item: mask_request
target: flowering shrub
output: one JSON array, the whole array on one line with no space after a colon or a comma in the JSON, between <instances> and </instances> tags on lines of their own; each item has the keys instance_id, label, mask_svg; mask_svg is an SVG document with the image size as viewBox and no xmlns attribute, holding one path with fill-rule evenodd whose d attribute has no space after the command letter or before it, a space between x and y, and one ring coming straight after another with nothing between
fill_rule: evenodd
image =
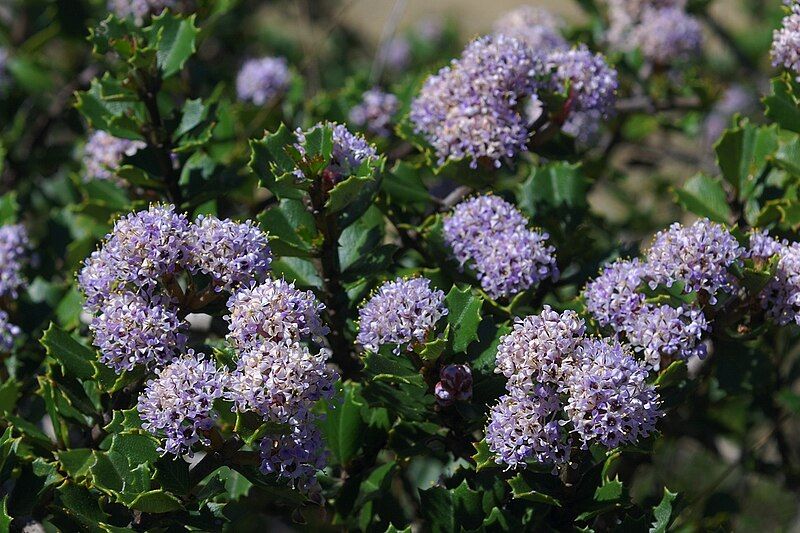
<instances>
[{"instance_id":1,"label":"flowering shrub","mask_svg":"<svg viewBox=\"0 0 800 533\"><path fill-rule=\"evenodd\" d=\"M394 13L375 48L332 2L315 2L312 9L246 0L130 0L57 2L21 0L0 7L0 531L255 531L266 527L367 531L624 531L787 530L795 524L800 480L798 350L800 338L800 47L798 3L743 3L742 12L753 19L742 35L728 28L705 3L657 0L581 0L579 23L534 4L499 14L471 39L452 22L431 17L398 32Z\"/></svg>"}]
</instances>

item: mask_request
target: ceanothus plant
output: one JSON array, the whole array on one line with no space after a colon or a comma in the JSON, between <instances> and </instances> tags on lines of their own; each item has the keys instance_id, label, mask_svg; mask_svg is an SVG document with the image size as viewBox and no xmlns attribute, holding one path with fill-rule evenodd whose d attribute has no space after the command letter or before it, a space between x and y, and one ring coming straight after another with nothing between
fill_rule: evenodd
<instances>
[{"instance_id":1,"label":"ceanothus plant","mask_svg":"<svg viewBox=\"0 0 800 533\"><path fill-rule=\"evenodd\" d=\"M800 480L798 366L800 339L800 72L797 4L739 6L751 19L746 37L727 28L707 3L660 0L586 0L578 23L536 5L520 6L467 33L446 19L428 18L398 32L396 12L373 47L337 2L315 2L312 11L248 0L23 1L0 6L0 474L0 531L249 531L267 527L332 531L628 531L788 529L795 523Z\"/></svg>"}]
</instances>

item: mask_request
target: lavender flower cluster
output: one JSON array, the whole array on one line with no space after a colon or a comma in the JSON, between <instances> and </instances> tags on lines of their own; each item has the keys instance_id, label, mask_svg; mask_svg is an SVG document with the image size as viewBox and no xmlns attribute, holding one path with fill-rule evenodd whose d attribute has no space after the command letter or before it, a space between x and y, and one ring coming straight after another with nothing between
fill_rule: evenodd
<instances>
[{"instance_id":1,"label":"lavender flower cluster","mask_svg":"<svg viewBox=\"0 0 800 533\"><path fill-rule=\"evenodd\" d=\"M176 8L176 0L108 0L108 10L121 18L131 18L137 25L141 26L150 15L157 15L167 8Z\"/></svg>"},{"instance_id":2,"label":"lavender flower cluster","mask_svg":"<svg viewBox=\"0 0 800 533\"><path fill-rule=\"evenodd\" d=\"M524 5L504 14L494 22L494 32L520 41L530 49L541 53L545 53L555 50L568 49L568 43L561 34L562 21L545 9L528 5Z\"/></svg>"},{"instance_id":3,"label":"lavender flower cluster","mask_svg":"<svg viewBox=\"0 0 800 533\"><path fill-rule=\"evenodd\" d=\"M305 132L299 128L294 132L297 140L294 146L302 156L306 155L305 147L306 135L317 128L324 127L332 128L333 145L330 163L325 171L334 185L349 176L354 174L363 163L377 159L377 152L374 147L365 140L361 135L350 132L344 125L331 122L320 122ZM301 180L304 176L303 170L297 169L294 174Z\"/></svg>"},{"instance_id":4,"label":"lavender flower cluster","mask_svg":"<svg viewBox=\"0 0 800 533\"><path fill-rule=\"evenodd\" d=\"M613 47L625 51L639 49L645 58L654 64L668 66L676 61L691 59L701 52L703 41L702 28L698 20L685 12L685 0L608 0L608 13L610 24L607 39Z\"/></svg>"},{"instance_id":5,"label":"lavender flower cluster","mask_svg":"<svg viewBox=\"0 0 800 533\"><path fill-rule=\"evenodd\" d=\"M399 354L404 344L408 350L413 350L415 345L426 342L439 319L448 314L448 310L444 305L444 292L430 288L430 280L421 277L405 280L401 278L384 283L366 304L359 310L359 330L356 342L368 350L375 352L384 344L395 345L394 353Z\"/></svg>"},{"instance_id":6,"label":"lavender flower cluster","mask_svg":"<svg viewBox=\"0 0 800 533\"><path fill-rule=\"evenodd\" d=\"M256 105L265 105L282 96L286 91L290 82L290 74L286 59L281 57L265 57L257 59L251 59L245 62L237 75L236 82L237 95L240 100L250 102Z\"/></svg>"},{"instance_id":7,"label":"lavender flower cluster","mask_svg":"<svg viewBox=\"0 0 800 533\"><path fill-rule=\"evenodd\" d=\"M269 269L271 254L266 235L249 222L241 223L201 216L192 224L171 205L152 205L149 209L124 216L117 221L101 247L88 258L78 276L78 282L86 297L86 308L95 315L90 327L94 333L94 343L101 351L101 360L119 372L140 364L164 364L182 350L187 327L178 306L186 303L194 295L184 294L177 277L183 272L205 274L210 278L205 292L229 291L244 283L263 279Z\"/></svg>"},{"instance_id":8,"label":"lavender flower cluster","mask_svg":"<svg viewBox=\"0 0 800 533\"><path fill-rule=\"evenodd\" d=\"M506 394L492 407L486 431L486 440L498 463L514 468L531 461L556 468L569 462L571 448L576 444L585 449L594 441L608 448L634 443L654 430L656 422L661 415L659 399L655 387L647 383L648 371L632 354L616 341L585 337L585 324L574 311L556 312L546 305L541 314L518 320L513 331L501 339L498 349L496 371L507 377Z\"/></svg>"},{"instance_id":9,"label":"lavender flower cluster","mask_svg":"<svg viewBox=\"0 0 800 533\"><path fill-rule=\"evenodd\" d=\"M0 226L0 299L6 300L17 298L20 290L26 286L26 280L23 271L27 263L27 256L30 246L27 231L22 224ZM0 351L5 352L10 351L21 331L19 327L11 323L9 315L5 310L0 310Z\"/></svg>"},{"instance_id":10,"label":"lavender flower cluster","mask_svg":"<svg viewBox=\"0 0 800 533\"><path fill-rule=\"evenodd\" d=\"M562 45L546 17L533 10L510 14L507 20L498 26L494 35L482 37L469 44L460 57L426 80L418 97L412 102L409 116L416 132L424 136L435 150L441 164L448 159L467 159L474 169L481 159L499 167L503 158L510 158L527 149L531 123L525 110L525 103L539 98L539 92L574 92L574 105L566 113L598 112L603 117L611 113L618 85L616 71L608 66L602 56L592 54L583 46L569 51ZM546 41L544 45L532 46L538 40ZM534 26L527 25L528 18Z\"/></svg>"},{"instance_id":11,"label":"lavender flower cluster","mask_svg":"<svg viewBox=\"0 0 800 533\"><path fill-rule=\"evenodd\" d=\"M759 299L767 317L782 326L792 323L800 324L800 243L794 243L790 244L786 241L780 241L771 236L766 232L754 232L750 237L749 250L749 257L759 261L768 261L777 255L777 262L775 276L759 294Z\"/></svg>"},{"instance_id":12,"label":"lavender flower cluster","mask_svg":"<svg viewBox=\"0 0 800 533\"><path fill-rule=\"evenodd\" d=\"M362 101L351 109L349 113L349 120L358 127L364 128L369 132L374 135L382 137L388 137L391 133L391 127L392 119L399 109L400 103L396 96L376 88L364 92L362 96Z\"/></svg>"},{"instance_id":13,"label":"lavender flower cluster","mask_svg":"<svg viewBox=\"0 0 800 533\"><path fill-rule=\"evenodd\" d=\"M103 180L114 180L116 171L119 167L124 157L134 155L139 150L147 146L142 142L118 138L104 131L95 131L90 137L84 148L83 161L85 171L84 182L94 179Z\"/></svg>"},{"instance_id":14,"label":"lavender flower cluster","mask_svg":"<svg viewBox=\"0 0 800 533\"><path fill-rule=\"evenodd\" d=\"M735 289L735 281L730 272L731 267L739 263L745 252L733 235L722 226L703 218L687 228L677 223L657 234L644 259L620 260L606 266L600 276L587 284L584 293L587 309L602 327L608 327L625 340L642 356L647 367L659 370L663 359L687 359L693 356L704 357L707 351L702 337L710 330L710 325L698 303L677 306L649 303L643 291L646 286L654 289L659 285L671 286L677 282L683 283L686 292L696 292L713 305L720 293L732 293Z\"/></svg>"},{"instance_id":15,"label":"lavender flower cluster","mask_svg":"<svg viewBox=\"0 0 800 533\"><path fill-rule=\"evenodd\" d=\"M800 4L793 2L790 5L790 12L783 18L780 29L774 30L771 50L772 64L776 67L782 67L794 73L799 81L800 79Z\"/></svg>"},{"instance_id":16,"label":"lavender flower cluster","mask_svg":"<svg viewBox=\"0 0 800 533\"><path fill-rule=\"evenodd\" d=\"M555 248L547 244L548 234L528 230L528 221L513 205L494 195L484 195L467 200L457 205L452 214L445 218L443 228L445 241L462 268L468 264L474 269L483 289L493 298L507 297L527 289L545 279L557 277L558 273L555 256Z\"/></svg>"}]
</instances>

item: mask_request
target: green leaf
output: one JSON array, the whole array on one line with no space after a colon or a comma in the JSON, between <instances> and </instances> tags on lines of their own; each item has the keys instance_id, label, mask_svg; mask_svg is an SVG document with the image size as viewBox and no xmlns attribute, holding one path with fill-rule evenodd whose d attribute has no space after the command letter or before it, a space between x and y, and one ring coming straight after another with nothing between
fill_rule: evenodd
<instances>
[{"instance_id":1,"label":"green leaf","mask_svg":"<svg viewBox=\"0 0 800 533\"><path fill-rule=\"evenodd\" d=\"M596 489L594 496L595 501L604 503L621 501L624 497L624 488L622 483L617 479L609 480Z\"/></svg>"},{"instance_id":2,"label":"green leaf","mask_svg":"<svg viewBox=\"0 0 800 533\"><path fill-rule=\"evenodd\" d=\"M294 135L282 124L275 133L267 134L259 140L250 140L251 153L252 151L249 167L254 174L260 179L261 185L267 188L274 194L280 198L287 198L302 199L305 193L292 173L296 168L296 160L292 157L290 149L296 140Z\"/></svg>"},{"instance_id":3,"label":"green leaf","mask_svg":"<svg viewBox=\"0 0 800 533\"><path fill-rule=\"evenodd\" d=\"M419 490L420 502L420 512L426 521L427 529L434 533L452 533L456 531L456 522L453 510L452 492L444 488L436 486L426 490Z\"/></svg>"},{"instance_id":4,"label":"green leaf","mask_svg":"<svg viewBox=\"0 0 800 533\"><path fill-rule=\"evenodd\" d=\"M95 359L95 352L82 344L75 338L51 323L50 327L46 330L40 342L46 348L46 353L59 363L67 374L83 380L90 379L94 374L94 367L92 363Z\"/></svg>"},{"instance_id":5,"label":"green leaf","mask_svg":"<svg viewBox=\"0 0 800 533\"><path fill-rule=\"evenodd\" d=\"M489 447L485 439L483 439L473 444L476 451L472 458L476 465L476 471L480 472L482 470L493 468L500 466L496 463L495 458L489 449Z\"/></svg>"},{"instance_id":6,"label":"green leaf","mask_svg":"<svg viewBox=\"0 0 800 533\"><path fill-rule=\"evenodd\" d=\"M726 131L715 146L718 164L726 181L733 186L740 199L748 199L755 190L759 178L768 162L769 158L778 147L777 132L775 127L758 127L744 121L740 126Z\"/></svg>"},{"instance_id":7,"label":"green leaf","mask_svg":"<svg viewBox=\"0 0 800 533\"><path fill-rule=\"evenodd\" d=\"M580 164L570 164L562 162L558 162L539 167L533 169L529 178L522 184L519 195L520 206L531 214L535 213L538 205L543 204L552 207L566 206L571 207L581 207L586 205L586 195L590 182L581 170Z\"/></svg>"},{"instance_id":8,"label":"green leaf","mask_svg":"<svg viewBox=\"0 0 800 533\"><path fill-rule=\"evenodd\" d=\"M463 352L471 342L478 339L478 329L481 319L480 313L484 300L479 296L474 295L468 286L459 287L453 286L445 299L448 310L447 320L453 333L453 349L456 353Z\"/></svg>"},{"instance_id":9,"label":"green leaf","mask_svg":"<svg viewBox=\"0 0 800 533\"><path fill-rule=\"evenodd\" d=\"M698 216L705 217L717 222L726 223L731 220L731 212L725 192L720 181L702 174L697 174L685 182L682 188L675 191L679 203L685 208Z\"/></svg>"},{"instance_id":10,"label":"green leaf","mask_svg":"<svg viewBox=\"0 0 800 533\"><path fill-rule=\"evenodd\" d=\"M94 463L94 458L92 450L86 448L80 449L67 450L56 453L56 457L62 466L64 471L73 479L78 479L84 477L88 474L91 467Z\"/></svg>"},{"instance_id":11,"label":"green leaf","mask_svg":"<svg viewBox=\"0 0 800 533\"><path fill-rule=\"evenodd\" d=\"M320 237L315 225L313 216L300 201L284 198L277 205L261 214L258 218L261 225L269 234L270 246L275 254L283 256L311 257L315 245Z\"/></svg>"},{"instance_id":12,"label":"green leaf","mask_svg":"<svg viewBox=\"0 0 800 533\"><path fill-rule=\"evenodd\" d=\"M168 78L181 70L188 59L196 50L196 39L200 31L195 25L195 15L183 19L166 11L159 16L152 18L152 25L145 29L148 33L150 45L157 49L157 62L164 78Z\"/></svg>"},{"instance_id":13,"label":"green leaf","mask_svg":"<svg viewBox=\"0 0 800 533\"><path fill-rule=\"evenodd\" d=\"M359 487L359 493L356 500L356 507L361 507L367 502L383 495L390 487L394 472L397 466L396 462L391 461L373 469Z\"/></svg>"},{"instance_id":14,"label":"green leaf","mask_svg":"<svg viewBox=\"0 0 800 533\"><path fill-rule=\"evenodd\" d=\"M772 93L763 99L766 107L766 115L777 123L781 128L800 133L800 106L793 90L793 85L790 75L786 74L781 77L772 79Z\"/></svg>"},{"instance_id":15,"label":"green leaf","mask_svg":"<svg viewBox=\"0 0 800 533\"><path fill-rule=\"evenodd\" d=\"M181 111L181 120L175 132L175 136L179 137L190 131L203 121L205 120L208 113L208 108L200 98L186 100Z\"/></svg>"},{"instance_id":16,"label":"green leaf","mask_svg":"<svg viewBox=\"0 0 800 533\"><path fill-rule=\"evenodd\" d=\"M7 503L8 499L8 495L4 495L0 504L0 531L5 532L10 531L10 527L12 519L8 512Z\"/></svg>"},{"instance_id":17,"label":"green leaf","mask_svg":"<svg viewBox=\"0 0 800 533\"><path fill-rule=\"evenodd\" d=\"M516 499L520 499L560 507L561 505L557 499L547 494L542 493L532 489L528 483L522 476L522 474L519 474L509 479L508 483L512 490L512 496Z\"/></svg>"},{"instance_id":18,"label":"green leaf","mask_svg":"<svg viewBox=\"0 0 800 533\"><path fill-rule=\"evenodd\" d=\"M325 441L338 465L346 465L355 455L362 443L362 434L365 424L360 413L364 403L360 395L360 384L349 382L339 383L337 396L326 406L324 419L319 424L325 437Z\"/></svg>"},{"instance_id":19,"label":"green leaf","mask_svg":"<svg viewBox=\"0 0 800 533\"><path fill-rule=\"evenodd\" d=\"M420 170L416 168L412 165L402 161L398 161L394 168L389 172L389 176L382 180L381 186L383 190L387 195L391 202L407 205L411 204L423 207L430 201L430 193L420 177Z\"/></svg>"},{"instance_id":20,"label":"green leaf","mask_svg":"<svg viewBox=\"0 0 800 533\"><path fill-rule=\"evenodd\" d=\"M188 493L190 487L189 480L189 464L181 457L170 457L166 456L160 458L156 463L156 468L155 479L160 485L162 489L181 495Z\"/></svg>"},{"instance_id":21,"label":"green leaf","mask_svg":"<svg viewBox=\"0 0 800 533\"><path fill-rule=\"evenodd\" d=\"M13 378L9 378L0 385L0 414L13 412L20 394L21 388L21 384Z\"/></svg>"},{"instance_id":22,"label":"green leaf","mask_svg":"<svg viewBox=\"0 0 800 533\"><path fill-rule=\"evenodd\" d=\"M674 501L678 495L678 493L674 493L665 488L664 489L664 494L659 504L653 508L654 521L650 529L650 533L665 533L669 525L672 514Z\"/></svg>"},{"instance_id":23,"label":"green leaf","mask_svg":"<svg viewBox=\"0 0 800 533\"><path fill-rule=\"evenodd\" d=\"M673 361L669 366L660 373L655 382L656 385L661 388L667 388L681 383L687 379L688 375L688 369L685 361Z\"/></svg>"},{"instance_id":24,"label":"green leaf","mask_svg":"<svg viewBox=\"0 0 800 533\"><path fill-rule=\"evenodd\" d=\"M179 499L172 495L160 489L146 492L139 495L131 502L130 507L147 513L164 513L182 509L182 505Z\"/></svg>"},{"instance_id":25,"label":"green leaf","mask_svg":"<svg viewBox=\"0 0 800 533\"><path fill-rule=\"evenodd\" d=\"M101 509L97 496L84 487L70 483L66 483L57 489L58 496L60 497L63 511L87 526L106 521L107 517L106 513Z\"/></svg>"},{"instance_id":26,"label":"green leaf","mask_svg":"<svg viewBox=\"0 0 800 533\"><path fill-rule=\"evenodd\" d=\"M0 196L0 225L7 225L12 224L16 221L19 208L16 193L12 191ZM0 156L5 157L5 151L0 144ZM0 173L2 170L2 162L0 162Z\"/></svg>"},{"instance_id":27,"label":"green leaf","mask_svg":"<svg viewBox=\"0 0 800 533\"><path fill-rule=\"evenodd\" d=\"M160 455L157 449L158 445L158 441L150 435L133 433L120 433L113 435L109 452L118 453L127 458L131 465L137 465L145 463L152 463L156 461Z\"/></svg>"}]
</instances>

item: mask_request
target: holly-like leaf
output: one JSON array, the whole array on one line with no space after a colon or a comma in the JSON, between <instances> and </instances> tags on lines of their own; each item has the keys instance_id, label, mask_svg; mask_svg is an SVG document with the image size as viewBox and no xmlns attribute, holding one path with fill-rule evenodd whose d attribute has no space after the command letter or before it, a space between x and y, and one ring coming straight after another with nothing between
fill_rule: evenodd
<instances>
[{"instance_id":1,"label":"holly-like leaf","mask_svg":"<svg viewBox=\"0 0 800 533\"><path fill-rule=\"evenodd\" d=\"M279 204L264 212L258 217L261 225L268 233L270 238L270 245L274 253L283 256L311 257L313 249L319 238L313 216L299 200L285 199L280 200Z\"/></svg>"},{"instance_id":2,"label":"holly-like leaf","mask_svg":"<svg viewBox=\"0 0 800 533\"><path fill-rule=\"evenodd\" d=\"M675 191L679 202L683 207L695 214L722 223L728 223L731 218L731 210L728 204L725 192L719 179L709 177L703 174L697 174L685 182L683 187Z\"/></svg>"},{"instance_id":3,"label":"holly-like leaf","mask_svg":"<svg viewBox=\"0 0 800 533\"><path fill-rule=\"evenodd\" d=\"M179 499L172 495L160 489L146 492L140 494L130 503L130 507L147 513L165 513L181 509L183 507Z\"/></svg>"},{"instance_id":4,"label":"holly-like leaf","mask_svg":"<svg viewBox=\"0 0 800 533\"><path fill-rule=\"evenodd\" d=\"M571 207L581 207L586 205L586 195L590 183L588 179L583 173L579 164L573 164L558 162L534 168L529 178L522 184L519 195L520 206L531 214L535 213L538 205L544 204L550 207L566 206Z\"/></svg>"},{"instance_id":5,"label":"holly-like leaf","mask_svg":"<svg viewBox=\"0 0 800 533\"><path fill-rule=\"evenodd\" d=\"M146 29L150 45L157 50L156 55L158 65L164 78L168 78L181 70L189 58L196 50L196 39L201 30L195 26L195 15L185 18L173 14L165 10L161 15L153 18L151 26Z\"/></svg>"},{"instance_id":6,"label":"holly-like leaf","mask_svg":"<svg viewBox=\"0 0 800 533\"><path fill-rule=\"evenodd\" d=\"M453 350L457 353L465 351L468 345L478 338L478 329L481 319L481 310L483 303L483 298L474 294L468 286L463 287L453 286L445 299L448 310L447 320L453 333Z\"/></svg>"},{"instance_id":7,"label":"holly-like leaf","mask_svg":"<svg viewBox=\"0 0 800 533\"><path fill-rule=\"evenodd\" d=\"M660 502L653 510L654 521L650 529L650 533L665 533L671 521L674 501L677 497L679 493L674 493L665 488L663 496Z\"/></svg>"},{"instance_id":8,"label":"holly-like leaf","mask_svg":"<svg viewBox=\"0 0 800 533\"><path fill-rule=\"evenodd\" d=\"M73 336L58 328L54 323L44 333L40 342L44 346L46 353L50 356L63 368L65 373L79 379L90 379L95 372L92 362L96 359L94 351L81 343Z\"/></svg>"},{"instance_id":9,"label":"holly-like leaf","mask_svg":"<svg viewBox=\"0 0 800 533\"><path fill-rule=\"evenodd\" d=\"M795 92L796 85L792 80L790 74L786 74L772 80L772 93L763 99L766 106L766 115L773 120L784 129L800 133L800 106Z\"/></svg>"},{"instance_id":10,"label":"holly-like leaf","mask_svg":"<svg viewBox=\"0 0 800 533\"><path fill-rule=\"evenodd\" d=\"M512 490L512 496L516 499L522 499L538 503L560 507L561 503L555 498L547 494L537 491L530 487L529 483L523 478L521 474L519 474L509 479L508 483Z\"/></svg>"},{"instance_id":11,"label":"holly-like leaf","mask_svg":"<svg viewBox=\"0 0 800 533\"><path fill-rule=\"evenodd\" d=\"M778 147L777 132L774 126L767 127L757 126L745 121L740 126L726 131L715 146L718 164L726 181L732 185L740 199L748 199L754 191L769 158ZM719 212L720 208L715 208L712 212Z\"/></svg>"},{"instance_id":12,"label":"holly-like leaf","mask_svg":"<svg viewBox=\"0 0 800 533\"><path fill-rule=\"evenodd\" d=\"M360 385L349 381L344 383L339 382L337 394L333 400L329 402L324 411L325 417L320 425L331 453L337 464L346 465L356 454L362 443L362 434L365 424L361 415L361 410L364 406L363 400L360 396Z\"/></svg>"}]
</instances>

